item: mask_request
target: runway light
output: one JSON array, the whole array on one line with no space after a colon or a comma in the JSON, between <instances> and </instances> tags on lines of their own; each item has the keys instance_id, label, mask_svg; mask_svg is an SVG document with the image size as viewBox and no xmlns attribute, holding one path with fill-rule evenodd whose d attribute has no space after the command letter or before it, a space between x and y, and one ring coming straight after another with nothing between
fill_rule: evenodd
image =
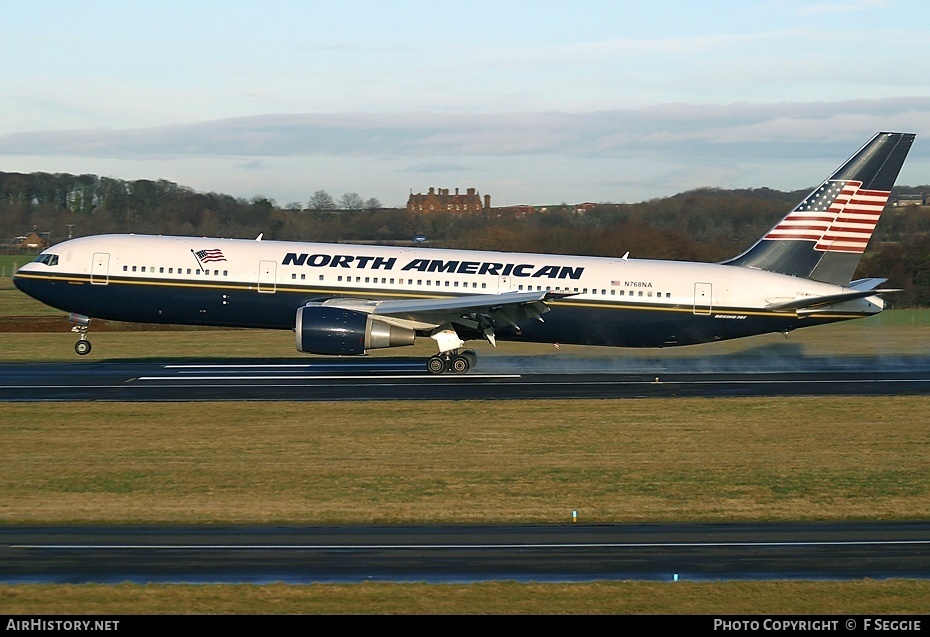
<instances>
[{"instance_id":1,"label":"runway light","mask_svg":"<svg viewBox=\"0 0 930 637\"><path fill-rule=\"evenodd\" d=\"M673 577L673 581L677 582L679 578L677 573L675 573Z\"/></svg>"},{"instance_id":2,"label":"runway light","mask_svg":"<svg viewBox=\"0 0 930 637\"><path fill-rule=\"evenodd\" d=\"M572 513L572 519L573 523L576 523L577 521L577 510L573 510Z\"/></svg>"}]
</instances>

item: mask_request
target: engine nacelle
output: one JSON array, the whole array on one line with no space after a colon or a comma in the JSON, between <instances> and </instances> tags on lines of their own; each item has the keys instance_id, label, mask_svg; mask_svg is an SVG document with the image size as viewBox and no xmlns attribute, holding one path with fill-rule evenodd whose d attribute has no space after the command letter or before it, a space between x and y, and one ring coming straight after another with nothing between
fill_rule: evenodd
<instances>
[{"instance_id":1,"label":"engine nacelle","mask_svg":"<svg viewBox=\"0 0 930 637\"><path fill-rule=\"evenodd\" d=\"M297 350L306 353L334 355L362 355L369 349L405 346L414 344L415 334L413 329L396 326L372 317L365 313L329 306L303 306L297 310L295 330Z\"/></svg>"}]
</instances>

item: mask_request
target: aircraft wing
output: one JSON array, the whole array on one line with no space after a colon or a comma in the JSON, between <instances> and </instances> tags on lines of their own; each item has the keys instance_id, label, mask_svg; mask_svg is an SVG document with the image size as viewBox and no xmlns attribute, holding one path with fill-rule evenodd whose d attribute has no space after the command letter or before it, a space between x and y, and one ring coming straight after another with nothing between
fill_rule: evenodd
<instances>
[{"instance_id":1,"label":"aircraft wing","mask_svg":"<svg viewBox=\"0 0 930 637\"><path fill-rule=\"evenodd\" d=\"M425 314L456 315L475 312L486 313L508 307L513 308L536 306L544 312L549 310L544 301L568 296L568 294L543 291L533 292L508 292L500 294L487 294L441 299L409 299L393 301L380 301L372 314L390 316L415 320Z\"/></svg>"},{"instance_id":2,"label":"aircraft wing","mask_svg":"<svg viewBox=\"0 0 930 637\"><path fill-rule=\"evenodd\" d=\"M468 295L450 298L440 298L384 300L333 299L326 301L324 305L345 308L399 321L421 329L433 328L449 323L455 324L483 332L488 339L493 342L493 330L504 325L519 327L518 322L530 318L542 320L541 315L549 311L548 301L573 295L569 293L546 291L508 292L497 294Z\"/></svg>"}]
</instances>

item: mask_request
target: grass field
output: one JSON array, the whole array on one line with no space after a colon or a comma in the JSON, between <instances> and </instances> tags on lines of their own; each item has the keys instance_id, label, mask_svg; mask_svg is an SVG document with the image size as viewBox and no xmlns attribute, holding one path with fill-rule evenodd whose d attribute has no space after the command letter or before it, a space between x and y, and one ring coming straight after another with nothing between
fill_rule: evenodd
<instances>
[{"instance_id":1,"label":"grass field","mask_svg":"<svg viewBox=\"0 0 930 637\"><path fill-rule=\"evenodd\" d=\"M0 489L0 523L260 523L567 522L573 509L583 522L927 519L930 514L930 397L845 398L446 402L138 404L104 403L0 404ZM924 614L930 611L930 581L728 582L437 585L413 584L222 586L0 586L0 612L32 614L87 613L675 613ZM891 356L930 355L930 315L916 309L828 327L684 349L643 351L502 344L498 351L479 343L481 357L535 355L553 361L590 357L692 357ZM93 332L94 350L87 360L152 357L298 356L289 332L206 330ZM64 318L59 332L0 333L0 361L76 360ZM0 278L0 316L63 316L23 296ZM428 346L381 353L428 356Z\"/></svg>"},{"instance_id":2,"label":"grass field","mask_svg":"<svg viewBox=\"0 0 930 637\"><path fill-rule=\"evenodd\" d=\"M147 614L235 614L436 614L516 614L563 615L588 614L639 615L834 615L843 616L927 614L930 595L930 581L896 580L880 581L868 580L852 582L613 582L556 584L497 582L463 585L393 584L368 582L361 584L296 586L277 584L259 586L207 585L123 585L0 586L0 613L28 615L74 614L116 615Z\"/></svg>"},{"instance_id":3,"label":"grass field","mask_svg":"<svg viewBox=\"0 0 930 637\"><path fill-rule=\"evenodd\" d=\"M36 258L35 254L24 253L20 254L0 254L0 277L11 277L13 272L19 267Z\"/></svg>"},{"instance_id":4,"label":"grass field","mask_svg":"<svg viewBox=\"0 0 930 637\"><path fill-rule=\"evenodd\" d=\"M0 522L8 524L243 523L565 523L576 509L582 522L930 519L930 397L870 398L814 397L731 399L299 403L90 403L0 404L5 462L0 467Z\"/></svg>"}]
</instances>

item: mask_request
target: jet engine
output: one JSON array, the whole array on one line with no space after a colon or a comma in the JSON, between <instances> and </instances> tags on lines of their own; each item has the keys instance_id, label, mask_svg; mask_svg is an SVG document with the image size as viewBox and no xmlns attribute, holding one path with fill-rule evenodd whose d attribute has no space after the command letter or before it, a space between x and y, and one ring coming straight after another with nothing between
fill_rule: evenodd
<instances>
[{"instance_id":1,"label":"jet engine","mask_svg":"<svg viewBox=\"0 0 930 637\"><path fill-rule=\"evenodd\" d=\"M319 305L302 307L297 310L295 331L297 350L306 353L334 355L362 355L369 349L385 348L412 345L416 335L413 329L397 326L374 318L368 314L336 307Z\"/></svg>"}]
</instances>

